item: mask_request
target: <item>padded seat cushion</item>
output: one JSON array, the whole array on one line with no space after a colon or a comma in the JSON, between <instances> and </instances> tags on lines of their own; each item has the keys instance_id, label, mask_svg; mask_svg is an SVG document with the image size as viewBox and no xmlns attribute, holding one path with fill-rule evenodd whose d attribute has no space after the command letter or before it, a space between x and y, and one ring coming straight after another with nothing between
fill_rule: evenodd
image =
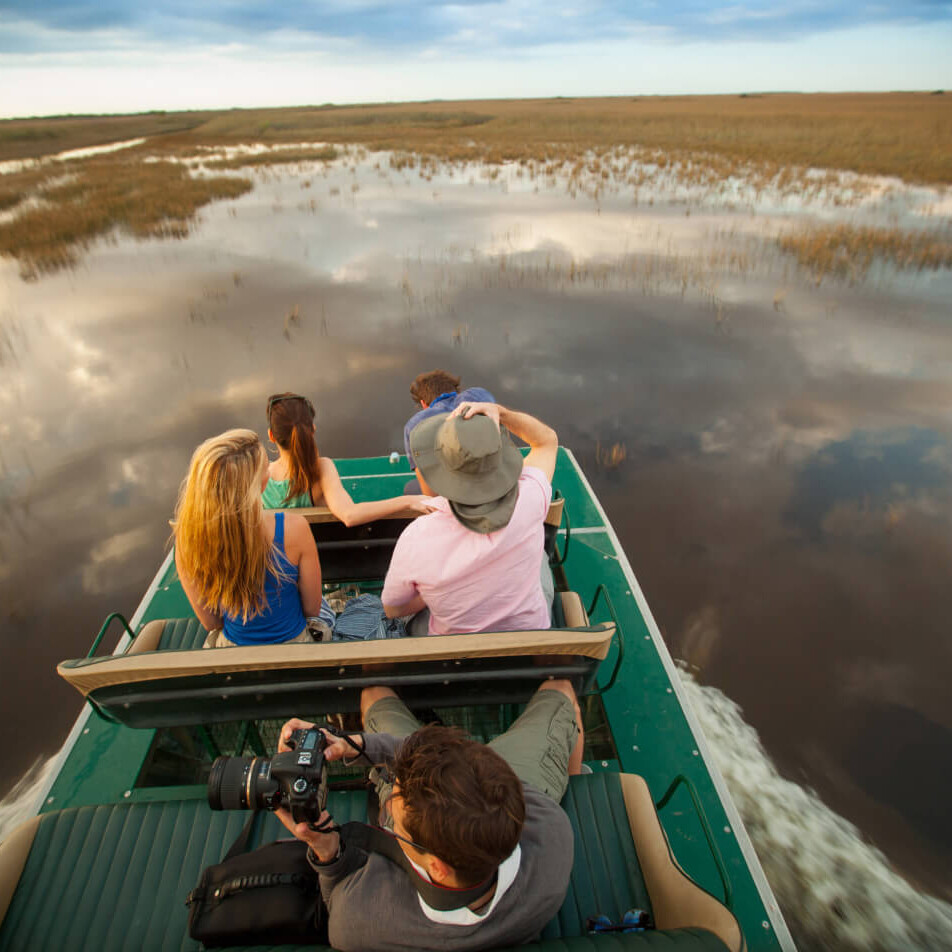
<instances>
[{"instance_id":1,"label":"padded seat cushion","mask_svg":"<svg viewBox=\"0 0 952 952\"><path fill-rule=\"evenodd\" d=\"M198 952L201 946L187 937L187 911L183 900L206 866L218 862L239 833L247 815L243 812L211 812L204 799L76 808L42 815L29 856L0 931L0 950L42 952ZM585 918L600 913L618 921L628 908L650 908L632 843L618 775L605 773L572 778L563 804L575 832L575 862L566 898L557 916L544 930L542 941L528 947L543 952L606 952L657 947L690 950L725 950L725 946L712 933L697 929L585 937ZM365 818L366 797L362 791L333 791L328 806L338 822ZM266 816L257 842L267 842L286 833L274 816ZM290 946L275 949L290 952Z\"/></svg>"},{"instance_id":2,"label":"padded seat cushion","mask_svg":"<svg viewBox=\"0 0 952 952\"><path fill-rule=\"evenodd\" d=\"M208 633L197 618L167 619L158 646L158 650L180 650L201 649Z\"/></svg>"},{"instance_id":3,"label":"padded seat cushion","mask_svg":"<svg viewBox=\"0 0 952 952\"><path fill-rule=\"evenodd\" d=\"M197 952L202 946L188 937L185 898L206 866L219 862L242 828L248 815L243 811L212 812L204 799L163 803L72 808L43 816L18 886L0 930L0 948L6 952L57 952L66 948L74 952ZM331 808L338 821L367 818L365 795L332 794ZM259 842L267 842L287 833L270 814L261 825Z\"/></svg>"},{"instance_id":4,"label":"padded seat cushion","mask_svg":"<svg viewBox=\"0 0 952 952\"><path fill-rule=\"evenodd\" d=\"M202 649L208 633L195 616L190 618L156 619L144 625L129 648L127 653L134 654L159 650L185 650Z\"/></svg>"}]
</instances>

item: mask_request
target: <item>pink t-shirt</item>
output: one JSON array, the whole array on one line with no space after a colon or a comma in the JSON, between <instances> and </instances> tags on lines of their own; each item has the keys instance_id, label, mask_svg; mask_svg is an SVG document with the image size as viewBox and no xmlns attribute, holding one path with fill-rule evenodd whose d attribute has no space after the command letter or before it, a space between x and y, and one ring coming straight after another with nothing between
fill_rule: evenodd
<instances>
[{"instance_id":1,"label":"pink t-shirt","mask_svg":"<svg viewBox=\"0 0 952 952\"><path fill-rule=\"evenodd\" d=\"M385 606L401 606L419 594L431 612L429 634L471 633L480 631L546 629L550 627L550 613L541 588L540 573L544 547L544 522L553 490L542 470L525 466L519 480L519 494L512 517L504 528L484 535L466 528L455 518L445 497L431 498L436 511L418 518L405 529L397 541L381 597Z\"/></svg>"}]
</instances>

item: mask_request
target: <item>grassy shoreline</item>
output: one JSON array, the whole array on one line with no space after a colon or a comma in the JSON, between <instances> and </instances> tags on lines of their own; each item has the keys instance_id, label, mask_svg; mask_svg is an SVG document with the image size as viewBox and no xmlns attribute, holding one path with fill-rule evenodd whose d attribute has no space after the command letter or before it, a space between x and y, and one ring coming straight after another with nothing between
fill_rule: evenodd
<instances>
[{"instance_id":1,"label":"grassy shoreline","mask_svg":"<svg viewBox=\"0 0 952 952\"><path fill-rule=\"evenodd\" d=\"M587 149L623 145L661 149L674 154L704 153L732 162L806 166L900 177L906 182L937 185L952 184L952 95L919 93L800 94L786 93L733 96L685 96L438 102L142 114L130 116L0 120L0 160L48 155L57 151L146 136L149 148L179 152L196 148L253 141L262 143L315 142L359 144L374 149L414 151L449 160L468 159L495 162L511 159L553 160L575 157Z\"/></svg>"},{"instance_id":2,"label":"grassy shoreline","mask_svg":"<svg viewBox=\"0 0 952 952\"><path fill-rule=\"evenodd\" d=\"M518 162L517 174L548 182L564 177L569 194L585 193L597 201L603 190L630 190L636 203L669 180L719 196L730 183L743 182L758 195L764 190L813 201L828 189L835 205L874 187L869 179L838 194L837 177L844 171L895 176L940 187L952 184L952 96L898 93L586 99L523 100L299 108L0 121L0 161L29 148L49 153L136 138L145 142L123 150L66 162L38 161L0 176L0 254L18 259L24 279L73 264L90 242L117 229L137 237L182 237L202 204L250 191L253 181L228 172L368 155L367 151L388 150L391 170L415 169L429 180L443 164L480 163L495 180L504 161ZM882 257L901 268L949 268L952 258L947 235L839 227L782 236L779 245L818 276L863 276L874 258ZM226 156L205 151L248 144L276 147L267 151L239 150Z\"/></svg>"}]
</instances>

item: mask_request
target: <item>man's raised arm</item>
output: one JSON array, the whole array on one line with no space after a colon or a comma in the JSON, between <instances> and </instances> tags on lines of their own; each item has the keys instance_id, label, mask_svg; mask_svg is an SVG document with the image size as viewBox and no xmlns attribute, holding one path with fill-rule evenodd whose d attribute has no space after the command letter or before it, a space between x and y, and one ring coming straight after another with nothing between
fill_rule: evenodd
<instances>
[{"instance_id":1,"label":"man's raised arm","mask_svg":"<svg viewBox=\"0 0 952 952\"><path fill-rule=\"evenodd\" d=\"M548 481L552 482L557 458L558 440L556 432L550 427L531 415L494 404L469 403L460 405L456 412L467 419L478 413L489 416L501 425L506 427L512 434L529 445L530 451L524 461L524 466L532 466L538 468L545 474Z\"/></svg>"}]
</instances>

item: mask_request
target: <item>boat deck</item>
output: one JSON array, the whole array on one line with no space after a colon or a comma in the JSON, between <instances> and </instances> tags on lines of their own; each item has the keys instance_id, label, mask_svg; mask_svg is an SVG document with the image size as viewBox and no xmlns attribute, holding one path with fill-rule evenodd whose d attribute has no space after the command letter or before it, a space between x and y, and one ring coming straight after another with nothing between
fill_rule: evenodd
<instances>
[{"instance_id":1,"label":"boat deck","mask_svg":"<svg viewBox=\"0 0 952 952\"><path fill-rule=\"evenodd\" d=\"M598 671L606 726L587 724L587 730L606 737L610 727L610 743L599 745L604 758L587 761L594 771L630 772L645 777L654 800L659 800L677 776L684 775L696 791L730 880L731 904L752 951L795 948L746 834L680 685L678 674L621 546L595 496L570 451L561 448L553 486L565 497L565 517L559 533L559 549L565 553L564 571L571 589L579 593L586 607L593 605L592 622L610 620L613 611L619 626L619 637ZM194 797L195 787L136 787L137 776L152 747L155 730L132 730L91 716L87 705L64 749L64 760L39 810L43 811L100 803L145 802ZM712 895L724 900L724 887L692 802L690 786L681 784L659 812L673 851L683 868ZM405 457L392 464L387 456L336 461L343 481L355 501L375 500L399 494L410 475ZM192 613L180 586L169 554L131 622L134 631L153 618L187 617ZM124 636L116 650L123 651L129 637Z\"/></svg>"}]
</instances>

